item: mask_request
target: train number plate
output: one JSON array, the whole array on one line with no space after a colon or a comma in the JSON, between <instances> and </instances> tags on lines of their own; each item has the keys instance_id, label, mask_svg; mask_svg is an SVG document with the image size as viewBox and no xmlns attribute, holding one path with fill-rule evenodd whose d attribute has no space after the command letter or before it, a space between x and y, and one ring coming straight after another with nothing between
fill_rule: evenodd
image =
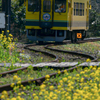
<instances>
[{"instance_id":1,"label":"train number plate","mask_svg":"<svg viewBox=\"0 0 100 100\"><path fill-rule=\"evenodd\" d=\"M77 33L77 38L82 38L82 33Z\"/></svg>"}]
</instances>

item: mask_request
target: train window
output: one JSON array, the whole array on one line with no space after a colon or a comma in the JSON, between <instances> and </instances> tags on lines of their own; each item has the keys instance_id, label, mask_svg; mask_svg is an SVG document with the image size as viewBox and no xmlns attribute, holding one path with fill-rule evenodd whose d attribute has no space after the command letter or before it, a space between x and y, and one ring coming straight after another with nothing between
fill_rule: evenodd
<instances>
[{"instance_id":1,"label":"train window","mask_svg":"<svg viewBox=\"0 0 100 100\"><path fill-rule=\"evenodd\" d=\"M76 3L76 15L79 15L79 3Z\"/></svg>"},{"instance_id":2,"label":"train window","mask_svg":"<svg viewBox=\"0 0 100 100\"><path fill-rule=\"evenodd\" d=\"M84 15L84 9L85 7L83 2L83 6L82 9L83 7L82 12L83 17Z\"/></svg>"},{"instance_id":3,"label":"train window","mask_svg":"<svg viewBox=\"0 0 100 100\"><path fill-rule=\"evenodd\" d=\"M59 12L64 13L66 12L66 0L55 0L55 12Z\"/></svg>"},{"instance_id":4,"label":"train window","mask_svg":"<svg viewBox=\"0 0 100 100\"><path fill-rule=\"evenodd\" d=\"M84 16L84 3L78 3L74 2L74 15L77 16Z\"/></svg>"},{"instance_id":5,"label":"train window","mask_svg":"<svg viewBox=\"0 0 100 100\"><path fill-rule=\"evenodd\" d=\"M39 10L39 0L28 0L28 11L38 12Z\"/></svg>"},{"instance_id":6,"label":"train window","mask_svg":"<svg viewBox=\"0 0 100 100\"><path fill-rule=\"evenodd\" d=\"M84 3L80 3L80 16L84 16Z\"/></svg>"},{"instance_id":7,"label":"train window","mask_svg":"<svg viewBox=\"0 0 100 100\"><path fill-rule=\"evenodd\" d=\"M43 12L50 12L51 10L51 1L46 1L48 0L44 1L43 2Z\"/></svg>"}]
</instances>

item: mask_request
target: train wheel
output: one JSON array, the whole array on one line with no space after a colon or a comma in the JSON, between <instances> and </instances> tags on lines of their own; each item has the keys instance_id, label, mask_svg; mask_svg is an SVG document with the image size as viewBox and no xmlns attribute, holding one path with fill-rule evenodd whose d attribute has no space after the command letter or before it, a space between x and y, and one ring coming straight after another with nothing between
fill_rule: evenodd
<instances>
[{"instance_id":1,"label":"train wheel","mask_svg":"<svg viewBox=\"0 0 100 100\"><path fill-rule=\"evenodd\" d=\"M38 41L39 44L43 44L43 41Z\"/></svg>"},{"instance_id":2,"label":"train wheel","mask_svg":"<svg viewBox=\"0 0 100 100\"><path fill-rule=\"evenodd\" d=\"M86 32L85 30L82 34L82 39L83 41L86 36Z\"/></svg>"},{"instance_id":3,"label":"train wheel","mask_svg":"<svg viewBox=\"0 0 100 100\"><path fill-rule=\"evenodd\" d=\"M72 43L76 43L77 41L76 33L74 32L72 32L71 35L71 41Z\"/></svg>"}]
</instances>

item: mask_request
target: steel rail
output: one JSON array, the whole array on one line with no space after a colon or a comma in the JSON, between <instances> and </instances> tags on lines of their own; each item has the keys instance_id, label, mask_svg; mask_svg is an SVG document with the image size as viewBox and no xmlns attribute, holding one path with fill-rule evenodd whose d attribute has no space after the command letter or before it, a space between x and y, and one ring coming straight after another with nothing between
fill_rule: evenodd
<instances>
[{"instance_id":1,"label":"steel rail","mask_svg":"<svg viewBox=\"0 0 100 100\"><path fill-rule=\"evenodd\" d=\"M49 47L51 45L46 45L45 48L53 51L62 52L72 54L81 56L86 57L91 59L91 61L98 61L96 60L98 59L93 56L88 54L76 52L74 51L70 51L64 50L56 49ZM53 46L53 45L52 44L52 46Z\"/></svg>"},{"instance_id":2,"label":"steel rail","mask_svg":"<svg viewBox=\"0 0 100 100\"><path fill-rule=\"evenodd\" d=\"M90 55L86 54L80 53L69 51L55 49L48 47L52 45L46 45L45 48L48 49L55 51L67 53L79 55L90 58L91 59L93 60L91 61L95 61L98 59ZM25 85L29 85L29 81L31 82L35 81L36 85L41 85L44 80L45 80L45 76L35 79L31 80L22 81L21 84L25 86ZM28 45L23 48L28 49L32 51L34 50L36 52L41 52L45 54L47 54L51 56L57 58L53 61L49 61L52 62L57 62L58 61L58 57L55 55L44 51L27 48L30 46L34 46L32 44L30 45ZM8 84L0 86L0 93L4 90L9 91L13 89L11 86L11 84ZM5 72L1 73L0 74L0 75L5 76L7 74L11 74L17 72L19 70L23 70L27 68L28 67L23 67L25 68L21 68L10 71ZM72 71L77 68L79 67L77 66L75 66L69 69L65 69L68 71ZM51 76L49 77L55 76L59 73L53 73L49 75ZM61 71L61 74L65 73L63 72L65 71ZM15 85L17 84L16 82Z\"/></svg>"}]
</instances>

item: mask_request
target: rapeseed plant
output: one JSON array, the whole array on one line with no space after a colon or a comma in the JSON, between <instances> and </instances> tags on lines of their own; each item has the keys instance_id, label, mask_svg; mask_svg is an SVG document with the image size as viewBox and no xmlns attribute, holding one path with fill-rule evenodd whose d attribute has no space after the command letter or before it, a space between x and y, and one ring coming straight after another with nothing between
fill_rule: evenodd
<instances>
[{"instance_id":1,"label":"rapeseed plant","mask_svg":"<svg viewBox=\"0 0 100 100\"><path fill-rule=\"evenodd\" d=\"M18 57L17 59L18 56L15 50L15 44L16 43L12 42L13 38L12 34L9 34L7 38L5 34L4 36L4 31L2 31L2 33L0 35L0 62L9 63L7 62L14 63L20 60L19 59ZM9 30L6 31L9 33Z\"/></svg>"}]
</instances>

